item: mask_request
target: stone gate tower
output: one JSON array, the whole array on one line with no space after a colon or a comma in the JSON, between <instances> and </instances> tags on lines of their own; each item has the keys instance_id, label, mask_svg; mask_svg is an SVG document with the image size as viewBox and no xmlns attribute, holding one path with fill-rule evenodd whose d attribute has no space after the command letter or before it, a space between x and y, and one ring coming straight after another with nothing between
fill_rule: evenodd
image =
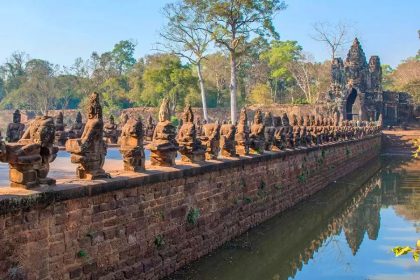
<instances>
[{"instance_id":1,"label":"stone gate tower","mask_svg":"<svg viewBox=\"0 0 420 280\"><path fill-rule=\"evenodd\" d=\"M326 94L325 99L332 111L338 111L344 119L377 120L382 111L382 74L379 56L372 56L367 63L365 54L358 39L355 38L344 62L341 58L335 58L332 63L331 72L332 81L330 91Z\"/></svg>"}]
</instances>

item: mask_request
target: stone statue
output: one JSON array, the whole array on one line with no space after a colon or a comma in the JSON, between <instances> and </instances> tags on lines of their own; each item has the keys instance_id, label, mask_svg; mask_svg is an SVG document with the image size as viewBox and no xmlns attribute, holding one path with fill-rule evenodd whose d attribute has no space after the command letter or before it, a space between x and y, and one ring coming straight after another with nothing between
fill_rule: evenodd
<instances>
[{"instance_id":1,"label":"stone statue","mask_svg":"<svg viewBox=\"0 0 420 280\"><path fill-rule=\"evenodd\" d=\"M206 150L205 155L206 160L207 160L217 159L220 149L220 124L218 123L207 123L203 125L203 129L202 134L200 137L201 142L205 146Z\"/></svg>"},{"instance_id":2,"label":"stone statue","mask_svg":"<svg viewBox=\"0 0 420 280\"><path fill-rule=\"evenodd\" d=\"M297 126L298 124L298 119L297 115L293 114L292 117L293 123L292 121L292 126Z\"/></svg>"},{"instance_id":3,"label":"stone statue","mask_svg":"<svg viewBox=\"0 0 420 280\"><path fill-rule=\"evenodd\" d=\"M105 172L103 168L107 151L107 146L104 140L104 126L102 112L102 108L100 102L99 93L94 92L89 96L88 119L84 128L81 138L77 139L69 139L66 143L66 150L71 153L71 162L79 165L76 170L77 177L81 179L93 180L103 178L110 178L110 175Z\"/></svg>"},{"instance_id":4,"label":"stone statue","mask_svg":"<svg viewBox=\"0 0 420 280\"><path fill-rule=\"evenodd\" d=\"M275 151L279 151L285 149L286 145L286 141L285 132L284 133L285 128L282 125L282 121L281 117L277 116L276 115L273 119L273 123L275 130L274 136L273 147L272 149Z\"/></svg>"},{"instance_id":5,"label":"stone statue","mask_svg":"<svg viewBox=\"0 0 420 280\"><path fill-rule=\"evenodd\" d=\"M115 124L115 120L113 115L110 115L109 120L109 122L104 125L104 137L106 142L110 144L117 144L119 135L118 130L118 126L119 125Z\"/></svg>"},{"instance_id":6,"label":"stone statue","mask_svg":"<svg viewBox=\"0 0 420 280\"><path fill-rule=\"evenodd\" d=\"M153 135L155 128L155 124L151 115L149 115L147 120L146 129L146 139L147 141L151 141L153 137Z\"/></svg>"},{"instance_id":7,"label":"stone statue","mask_svg":"<svg viewBox=\"0 0 420 280\"><path fill-rule=\"evenodd\" d=\"M262 154L264 153L265 143L265 134L264 136L265 127L263 123L262 112L258 109L255 113L254 117L254 121L252 125L251 124L250 141L250 152L254 154Z\"/></svg>"},{"instance_id":8,"label":"stone statue","mask_svg":"<svg viewBox=\"0 0 420 280\"><path fill-rule=\"evenodd\" d=\"M316 126L316 120L314 115L311 115L311 126Z\"/></svg>"},{"instance_id":9,"label":"stone statue","mask_svg":"<svg viewBox=\"0 0 420 280\"><path fill-rule=\"evenodd\" d=\"M233 124L229 123L229 124L225 123L221 126L220 133L220 141L221 155L224 157L234 157L238 156L236 152L236 145L235 140L236 128Z\"/></svg>"},{"instance_id":10,"label":"stone statue","mask_svg":"<svg viewBox=\"0 0 420 280\"><path fill-rule=\"evenodd\" d=\"M285 127L285 132L286 144L286 148L291 149L293 149L295 145L294 144L294 139L293 128L292 126L289 126Z\"/></svg>"},{"instance_id":11,"label":"stone statue","mask_svg":"<svg viewBox=\"0 0 420 280\"><path fill-rule=\"evenodd\" d=\"M284 126L286 127L290 125L289 119L287 113L284 113L282 117L282 121L283 125Z\"/></svg>"},{"instance_id":12,"label":"stone statue","mask_svg":"<svg viewBox=\"0 0 420 280\"><path fill-rule=\"evenodd\" d=\"M273 125L273 118L271 112L266 112L264 116L264 123L265 129L264 127L265 146L265 150L270 151L272 150L272 145L273 147L275 129Z\"/></svg>"},{"instance_id":13,"label":"stone statue","mask_svg":"<svg viewBox=\"0 0 420 280\"><path fill-rule=\"evenodd\" d=\"M377 123L376 125L381 129L383 125L383 118L382 113L380 113L378 118Z\"/></svg>"},{"instance_id":14,"label":"stone statue","mask_svg":"<svg viewBox=\"0 0 420 280\"><path fill-rule=\"evenodd\" d=\"M203 127L202 129L203 124L205 121L204 119L203 123L200 118L201 117L197 117L196 122L196 133L199 138L202 134L202 131Z\"/></svg>"},{"instance_id":15,"label":"stone statue","mask_svg":"<svg viewBox=\"0 0 420 280\"><path fill-rule=\"evenodd\" d=\"M299 147L301 144L301 128L298 126L293 126L293 139L294 147Z\"/></svg>"},{"instance_id":16,"label":"stone statue","mask_svg":"<svg viewBox=\"0 0 420 280\"><path fill-rule=\"evenodd\" d=\"M139 119L131 118L126 121L124 127L123 125L120 140L120 153L122 154L124 166L124 170L129 171L139 172L145 170L145 155L143 145L143 127L142 123Z\"/></svg>"},{"instance_id":17,"label":"stone statue","mask_svg":"<svg viewBox=\"0 0 420 280\"><path fill-rule=\"evenodd\" d=\"M121 122L120 123L120 127L123 128L128 121L129 119L129 117L127 113L123 112L120 117Z\"/></svg>"},{"instance_id":18,"label":"stone statue","mask_svg":"<svg viewBox=\"0 0 420 280\"><path fill-rule=\"evenodd\" d=\"M6 141L13 143L17 142L22 136L24 132L25 128L25 125L21 123L21 114L19 110L16 110L13 114L13 122L8 124L6 135Z\"/></svg>"},{"instance_id":19,"label":"stone statue","mask_svg":"<svg viewBox=\"0 0 420 280\"><path fill-rule=\"evenodd\" d=\"M168 99L164 98L161 105L159 112L159 121L156 126L153 133L152 142L148 146L151 152L151 164L157 166L175 166L175 160L178 149L178 144L176 140L176 129L170 121L170 112L169 103Z\"/></svg>"},{"instance_id":20,"label":"stone statue","mask_svg":"<svg viewBox=\"0 0 420 280\"><path fill-rule=\"evenodd\" d=\"M305 124L305 120L303 115L301 115L299 119L299 123L297 124L300 126L304 126Z\"/></svg>"},{"instance_id":21,"label":"stone statue","mask_svg":"<svg viewBox=\"0 0 420 280\"><path fill-rule=\"evenodd\" d=\"M76 116L76 118L75 122L67 133L68 134L68 138L71 139L80 138L83 132L84 127L85 125L82 120L82 116L80 112L78 112Z\"/></svg>"},{"instance_id":22,"label":"stone statue","mask_svg":"<svg viewBox=\"0 0 420 280\"><path fill-rule=\"evenodd\" d=\"M17 143L13 143L2 145L2 153L1 160L9 163L9 175L11 183L11 187L33 188L44 185L55 185L55 180L47 177L50 163L55 160L58 150L54 145L55 135L55 127L53 117L43 116L37 118L31 122L28 128Z\"/></svg>"},{"instance_id":23,"label":"stone statue","mask_svg":"<svg viewBox=\"0 0 420 280\"><path fill-rule=\"evenodd\" d=\"M178 132L177 140L179 147L179 151L181 154L181 161L194 163L195 162L200 162L205 160L205 148L197 137L196 125L194 122L194 115L191 106L187 105L184 110L182 118L183 123Z\"/></svg>"},{"instance_id":24,"label":"stone statue","mask_svg":"<svg viewBox=\"0 0 420 280\"><path fill-rule=\"evenodd\" d=\"M62 112L59 112L58 116L55 119L55 142L60 146L64 146L68 138L67 136L67 132L65 130L64 117Z\"/></svg>"},{"instance_id":25,"label":"stone statue","mask_svg":"<svg viewBox=\"0 0 420 280\"><path fill-rule=\"evenodd\" d=\"M236 150L237 154L242 155L248 155L249 153L249 144L250 146L249 133L248 120L247 113L245 108L242 108L240 112L239 121L237 127L235 136L236 146Z\"/></svg>"},{"instance_id":26,"label":"stone statue","mask_svg":"<svg viewBox=\"0 0 420 280\"><path fill-rule=\"evenodd\" d=\"M311 126L311 122L309 114L308 116L307 114L304 122L303 125L307 127Z\"/></svg>"}]
</instances>

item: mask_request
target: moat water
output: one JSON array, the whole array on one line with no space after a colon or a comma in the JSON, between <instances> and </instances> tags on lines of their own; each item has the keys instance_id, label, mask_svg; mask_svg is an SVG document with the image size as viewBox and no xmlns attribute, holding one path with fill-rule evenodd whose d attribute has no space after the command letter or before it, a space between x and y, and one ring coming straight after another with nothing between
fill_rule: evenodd
<instances>
[{"instance_id":1,"label":"moat water","mask_svg":"<svg viewBox=\"0 0 420 280\"><path fill-rule=\"evenodd\" d=\"M382 160L369 164L364 168L345 177L334 183L308 200L260 225L228 243L218 250L177 272L165 280L237 280L324 279L381 279L385 280L420 279L420 262L416 263L410 255L396 258L391 251L394 246L401 245L415 246L416 240L420 238L420 161L383 158Z\"/></svg>"}]
</instances>

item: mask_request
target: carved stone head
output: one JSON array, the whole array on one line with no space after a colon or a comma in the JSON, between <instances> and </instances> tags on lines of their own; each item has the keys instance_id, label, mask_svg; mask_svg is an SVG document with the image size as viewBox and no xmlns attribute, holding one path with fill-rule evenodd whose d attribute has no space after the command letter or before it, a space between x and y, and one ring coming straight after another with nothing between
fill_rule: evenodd
<instances>
[{"instance_id":1,"label":"carved stone head","mask_svg":"<svg viewBox=\"0 0 420 280\"><path fill-rule=\"evenodd\" d=\"M264 125L267 126L271 127L273 124L273 120L271 112L266 112L264 116Z\"/></svg>"},{"instance_id":2,"label":"carved stone head","mask_svg":"<svg viewBox=\"0 0 420 280\"><path fill-rule=\"evenodd\" d=\"M282 121L284 126L288 126L290 125L289 120L287 113L284 113L282 117Z\"/></svg>"},{"instance_id":3,"label":"carved stone head","mask_svg":"<svg viewBox=\"0 0 420 280\"><path fill-rule=\"evenodd\" d=\"M299 119L299 125L302 126L303 126L305 122L304 117L302 114Z\"/></svg>"},{"instance_id":4,"label":"carved stone head","mask_svg":"<svg viewBox=\"0 0 420 280\"><path fill-rule=\"evenodd\" d=\"M21 121L21 114L19 110L15 110L15 112L13 114L13 123L20 123Z\"/></svg>"},{"instance_id":5,"label":"carved stone head","mask_svg":"<svg viewBox=\"0 0 420 280\"><path fill-rule=\"evenodd\" d=\"M278 127L282 126L282 120L280 116L277 116L273 117L273 123L274 127Z\"/></svg>"},{"instance_id":6,"label":"carved stone head","mask_svg":"<svg viewBox=\"0 0 420 280\"><path fill-rule=\"evenodd\" d=\"M122 136L129 136L138 138L143 137L143 126L141 120L136 118L129 118L124 126L123 125L122 132Z\"/></svg>"},{"instance_id":7,"label":"carved stone head","mask_svg":"<svg viewBox=\"0 0 420 280\"><path fill-rule=\"evenodd\" d=\"M78 112L76 116L76 123L81 124L82 122L82 116L80 112Z\"/></svg>"},{"instance_id":8,"label":"carved stone head","mask_svg":"<svg viewBox=\"0 0 420 280\"><path fill-rule=\"evenodd\" d=\"M170 115L169 100L166 98L164 98L160 107L159 114L159 122L171 121L170 120Z\"/></svg>"},{"instance_id":9,"label":"carved stone head","mask_svg":"<svg viewBox=\"0 0 420 280\"><path fill-rule=\"evenodd\" d=\"M259 110L256 110L254 118L254 124L262 124L263 120L262 114L261 110L257 109Z\"/></svg>"},{"instance_id":10,"label":"carved stone head","mask_svg":"<svg viewBox=\"0 0 420 280\"><path fill-rule=\"evenodd\" d=\"M90 96L89 99L88 118L91 119L101 119L102 121L102 108L100 102L99 94L97 92L93 92Z\"/></svg>"},{"instance_id":11,"label":"carved stone head","mask_svg":"<svg viewBox=\"0 0 420 280\"><path fill-rule=\"evenodd\" d=\"M147 124L150 126L153 125L153 119L151 115L149 115L147 120Z\"/></svg>"},{"instance_id":12,"label":"carved stone head","mask_svg":"<svg viewBox=\"0 0 420 280\"><path fill-rule=\"evenodd\" d=\"M294 114L292 115L293 119L293 126L297 126L298 124L298 119L296 115Z\"/></svg>"},{"instance_id":13,"label":"carved stone head","mask_svg":"<svg viewBox=\"0 0 420 280\"><path fill-rule=\"evenodd\" d=\"M55 122L56 124L60 124L60 125L64 123L64 117L62 112L59 112L58 116L56 117Z\"/></svg>"},{"instance_id":14,"label":"carved stone head","mask_svg":"<svg viewBox=\"0 0 420 280\"><path fill-rule=\"evenodd\" d=\"M189 104L185 107L183 114L183 121L184 125L186 123L193 123L194 119L194 115L191 107Z\"/></svg>"},{"instance_id":15,"label":"carved stone head","mask_svg":"<svg viewBox=\"0 0 420 280\"><path fill-rule=\"evenodd\" d=\"M243 107L240 112L239 120L239 124L246 125L248 121L247 115L246 108Z\"/></svg>"}]
</instances>

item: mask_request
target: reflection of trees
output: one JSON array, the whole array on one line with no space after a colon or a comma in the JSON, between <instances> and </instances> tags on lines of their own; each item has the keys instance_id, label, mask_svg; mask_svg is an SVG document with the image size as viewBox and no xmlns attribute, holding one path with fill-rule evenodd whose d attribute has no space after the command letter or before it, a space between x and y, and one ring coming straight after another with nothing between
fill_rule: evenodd
<instances>
[{"instance_id":1,"label":"reflection of trees","mask_svg":"<svg viewBox=\"0 0 420 280\"><path fill-rule=\"evenodd\" d=\"M383 170L381 174L383 179L382 192L382 198L384 206L393 206L393 207L398 215L408 220L413 221L416 226L418 232L420 232L420 224L416 224L420 219L420 160L406 160L403 159L399 160L395 160L389 163Z\"/></svg>"},{"instance_id":2,"label":"reflection of trees","mask_svg":"<svg viewBox=\"0 0 420 280\"><path fill-rule=\"evenodd\" d=\"M294 276L314 255L327 242L334 242L334 237L344 231L352 251L356 253L365 233L372 239L376 238L379 230L380 190L378 177L369 178L379 170L379 161L366 166L363 172L358 171L350 175L351 182L339 182L317 194L308 201L298 205L294 211L288 211L281 216L261 225L226 245L224 249L219 251L214 258L208 258L197 270L193 267L185 272L181 271L174 275L172 279L215 279L222 274L224 279L287 279ZM369 203L374 203L371 208Z\"/></svg>"}]
</instances>

